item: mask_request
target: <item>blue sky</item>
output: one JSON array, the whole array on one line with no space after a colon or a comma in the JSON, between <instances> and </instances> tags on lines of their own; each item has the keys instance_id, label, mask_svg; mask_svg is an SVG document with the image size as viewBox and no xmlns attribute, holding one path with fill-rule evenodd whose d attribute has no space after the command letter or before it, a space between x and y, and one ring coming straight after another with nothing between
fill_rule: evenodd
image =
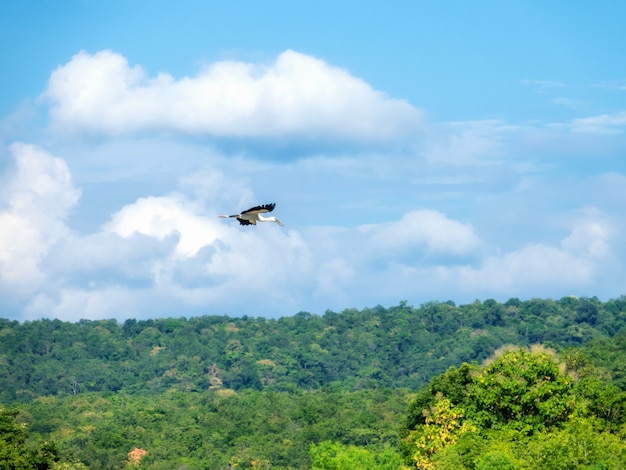
<instances>
[{"instance_id":1,"label":"blue sky","mask_svg":"<svg viewBox=\"0 0 626 470\"><path fill-rule=\"evenodd\" d=\"M512 1L370 2L226 2L142 0L12 1L0 16L0 68L0 317L20 319L140 318L218 314L276 317L304 311L319 313L330 310L452 300L460 305L477 299L558 298L568 295L614 298L626 294L626 72L625 5L618 3ZM273 201L284 227L269 223L247 228L216 216Z\"/></svg>"}]
</instances>

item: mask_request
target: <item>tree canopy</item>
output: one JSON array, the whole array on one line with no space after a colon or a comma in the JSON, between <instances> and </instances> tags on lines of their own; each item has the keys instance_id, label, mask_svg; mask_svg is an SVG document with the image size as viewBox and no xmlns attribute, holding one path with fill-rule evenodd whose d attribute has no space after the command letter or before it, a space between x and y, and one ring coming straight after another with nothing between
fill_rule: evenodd
<instances>
[{"instance_id":1,"label":"tree canopy","mask_svg":"<svg viewBox=\"0 0 626 470\"><path fill-rule=\"evenodd\" d=\"M430 302L415 308L402 301L397 306L347 310L319 315L304 312L278 319L214 316L136 320L82 320L74 323L46 319L23 322L0 320L0 468L69 470L138 468L159 469L206 469L260 468L283 469L384 469L417 468L484 469L623 468L626 431L626 298L604 301L567 297L559 300L511 299L504 304L490 299L459 306L451 302Z\"/></svg>"}]
</instances>

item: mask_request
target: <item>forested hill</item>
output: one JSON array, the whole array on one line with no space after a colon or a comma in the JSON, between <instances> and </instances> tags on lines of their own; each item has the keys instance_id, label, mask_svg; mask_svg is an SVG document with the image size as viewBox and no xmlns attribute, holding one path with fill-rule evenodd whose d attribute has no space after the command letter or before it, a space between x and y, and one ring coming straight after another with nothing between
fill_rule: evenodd
<instances>
[{"instance_id":1,"label":"forested hill","mask_svg":"<svg viewBox=\"0 0 626 470\"><path fill-rule=\"evenodd\" d=\"M514 299L501 303L491 300L456 306L451 302L432 302L415 308L402 301L398 306L347 310L316 315L304 312L278 319L214 316L144 320L130 319L122 323L112 320L65 322L49 319L21 322L0 319L0 403L28 402L40 396L122 391L133 394L159 394L167 390L194 391L225 389L249 389L283 391L336 386L349 390L381 387L418 389L432 377L464 362L482 361L504 344L528 345L540 343L558 350L613 336L626 324L626 296L604 302L591 298L534 299L525 301ZM612 378L626 386L626 369Z\"/></svg>"}]
</instances>

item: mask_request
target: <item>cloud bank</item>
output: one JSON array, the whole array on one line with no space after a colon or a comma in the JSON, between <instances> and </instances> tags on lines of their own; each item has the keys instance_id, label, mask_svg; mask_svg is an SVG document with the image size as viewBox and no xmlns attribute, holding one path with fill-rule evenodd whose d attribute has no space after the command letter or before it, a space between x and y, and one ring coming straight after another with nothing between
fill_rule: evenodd
<instances>
[{"instance_id":1,"label":"cloud bank","mask_svg":"<svg viewBox=\"0 0 626 470\"><path fill-rule=\"evenodd\" d=\"M567 155L587 133L601 140L605 129L619 130L624 123L622 113L585 118L542 129L511 125L503 120L426 123L419 109L402 100L391 98L346 71L310 56L287 50L270 65L223 61L204 68L194 77L175 78L165 73L152 77L114 51L91 54L81 52L53 72L43 95L50 121L42 143L10 143L0 193L0 305L9 316L22 319L54 317L66 320L212 314L277 316L398 302L441 300L470 301L474 299L597 293L598 289L623 272L624 224L620 215L626 200L624 177L619 171L567 179L546 179L557 146ZM347 145L323 154L313 148L301 158L284 162L263 158L261 153L242 154L214 148L212 144L219 138L276 140L287 139L342 141ZM218 219L216 215L274 201L285 228L270 224L242 228L233 220ZM101 217L88 231L75 228L76 214L89 215L97 210ZM151 184L155 175L165 183Z\"/></svg>"},{"instance_id":2,"label":"cloud bank","mask_svg":"<svg viewBox=\"0 0 626 470\"><path fill-rule=\"evenodd\" d=\"M68 212L77 204L80 191L73 186L71 176L63 160L31 145L15 144L10 147L16 164L14 172L5 176L6 185L2 195L0 254L0 286L25 310L27 317L53 316L65 319L142 316L171 313L171 308L181 312L282 315L295 313L305 306L336 306L338 302L359 298L373 303L380 299L401 298L409 289L426 290L434 296L461 289L467 292L517 292L522 288L537 288L547 283L568 288L593 283L599 264L610 256L611 226L605 217L592 211L574 224L558 246L534 244L506 253L494 253L477 234L470 223L452 219L439 211L424 209L409 211L397 220L348 228L314 227L297 230L262 224L250 231L217 218L199 200L179 192L141 198L113 212L97 233L75 234L66 223Z\"/></svg>"}]
</instances>

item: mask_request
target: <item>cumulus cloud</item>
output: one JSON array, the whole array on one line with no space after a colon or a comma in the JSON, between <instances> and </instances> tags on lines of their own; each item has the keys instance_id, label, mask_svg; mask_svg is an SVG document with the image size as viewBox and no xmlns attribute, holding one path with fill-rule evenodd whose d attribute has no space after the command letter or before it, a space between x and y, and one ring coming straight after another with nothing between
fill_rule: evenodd
<instances>
[{"instance_id":1,"label":"cumulus cloud","mask_svg":"<svg viewBox=\"0 0 626 470\"><path fill-rule=\"evenodd\" d=\"M323 287L334 294L329 299L329 305L336 305L335 298L344 302L359 297L367 306L385 299L391 302L414 296L426 300L453 298L457 301L470 301L480 297L507 299L513 296L557 296L584 291L597 285L602 275L613 262L610 243L613 230L611 223L602 213L589 209L582 210L571 222L568 232L558 244L533 243L503 251L479 238L471 225L452 219L436 211L422 209L408 212L397 221L343 230L328 229L329 247L326 251L319 233L317 242L308 237L316 257L333 261L331 272L319 268Z\"/></svg>"},{"instance_id":2,"label":"cumulus cloud","mask_svg":"<svg viewBox=\"0 0 626 470\"><path fill-rule=\"evenodd\" d=\"M21 143L15 143L8 148L15 161L14 171L5 176L0 195L0 282L2 286L16 289L20 292L32 292L44 281L44 274L40 271L39 263L52 244L69 233L65 222L70 210L78 201L80 193L72 184L71 175L64 161L51 155L38 147Z\"/></svg>"},{"instance_id":3,"label":"cumulus cloud","mask_svg":"<svg viewBox=\"0 0 626 470\"><path fill-rule=\"evenodd\" d=\"M41 292L34 296L27 304L24 310L24 319L57 318L67 321L77 321L81 319L92 319L137 317L136 312L143 308L149 307L148 303L144 301L144 295L139 291L129 289L125 286L105 286L98 289L83 289L75 287L64 287L52 293Z\"/></svg>"},{"instance_id":4,"label":"cumulus cloud","mask_svg":"<svg viewBox=\"0 0 626 470\"><path fill-rule=\"evenodd\" d=\"M71 233L60 239L54 244L40 264L42 271L55 281L79 287L99 288L110 283L123 283L130 288L145 287L153 284L156 261L169 257L175 252L180 237L172 232L171 236L160 239L138 233L125 237L105 231L85 235Z\"/></svg>"},{"instance_id":5,"label":"cumulus cloud","mask_svg":"<svg viewBox=\"0 0 626 470\"><path fill-rule=\"evenodd\" d=\"M289 305L295 299L295 294L311 278L312 256L306 243L298 232L262 224L257 227L240 227L236 221L219 219L213 209L208 217L206 209L196 201L177 192L168 195L141 198L115 212L103 227L99 239L117 237L134 247L143 237L150 242L145 245L154 245L152 249L144 248L145 258L125 249L128 258L119 260L118 273L127 275L133 271L122 266L141 264L140 272L130 275L123 281L132 288L133 279L150 278L149 289L158 291L161 305L174 303L193 309L211 305L216 308L225 308L229 312L235 309L246 309L252 301L256 307L278 303ZM194 177L185 178L185 184L200 182ZM206 191L197 190L201 195L206 196ZM285 313L284 305L278 310Z\"/></svg>"},{"instance_id":6,"label":"cumulus cloud","mask_svg":"<svg viewBox=\"0 0 626 470\"><path fill-rule=\"evenodd\" d=\"M578 287L589 284L593 279L595 264L588 259L579 257L573 253L552 246L541 244L531 244L520 249L509 252L499 256L489 256L479 268L461 267L458 272L462 278L460 284L468 288L480 291L490 290L494 292L522 292L529 288L539 289L548 284L554 289L567 286Z\"/></svg>"},{"instance_id":7,"label":"cumulus cloud","mask_svg":"<svg viewBox=\"0 0 626 470\"><path fill-rule=\"evenodd\" d=\"M573 289L592 285L603 267L610 262L610 241L612 230L610 222L596 210L589 209L582 211L583 215L574 220L569 234L563 238L559 246L553 246L541 243L535 243L501 254L493 254L486 257L479 266L472 267L468 266L453 267L446 274L458 280L460 286L470 290L500 292L504 294L517 295L530 289L540 292L548 286L553 291L569 288Z\"/></svg>"},{"instance_id":8,"label":"cumulus cloud","mask_svg":"<svg viewBox=\"0 0 626 470\"><path fill-rule=\"evenodd\" d=\"M196 214L199 208L179 194L173 194L168 196L142 198L134 203L124 207L113 215L110 222L106 223L103 227L105 231L127 238L136 233L162 239L173 234L179 235L179 241L176 247L176 253L182 256L194 256L201 248L214 242L218 235L219 231L217 222L205 217L201 217Z\"/></svg>"},{"instance_id":9,"label":"cumulus cloud","mask_svg":"<svg viewBox=\"0 0 626 470\"><path fill-rule=\"evenodd\" d=\"M406 252L410 250L422 250L427 253L455 255L462 255L467 254L479 248L481 243L470 225L461 223L450 219L438 211L422 209L411 211L403 215L399 221L371 226L360 227L362 231L369 232L369 242L373 248L388 255L392 252Z\"/></svg>"},{"instance_id":10,"label":"cumulus cloud","mask_svg":"<svg viewBox=\"0 0 626 470\"><path fill-rule=\"evenodd\" d=\"M203 191L202 184L221 184L219 173L212 173L214 178L202 179L210 172L204 171L184 179L183 186L192 188L195 199L176 192L161 196L142 197L112 213L109 220L96 233L82 234L71 231L66 224L69 212L78 200L79 191L73 187L69 170L63 161L34 146L15 144L10 148L16 167L4 176L0 204L0 289L11 295L3 295L2 305L23 305L22 318L55 317L65 319L142 316L161 312L164 316L179 308L187 312L209 306L224 313L243 311L256 314L266 306L268 315L284 314L299 310L294 300L301 296L314 271L313 259L307 244L298 232L268 225L244 229L234 221L218 219L213 205L208 210L200 200L214 204L218 199L209 188Z\"/></svg>"},{"instance_id":11,"label":"cumulus cloud","mask_svg":"<svg viewBox=\"0 0 626 470\"><path fill-rule=\"evenodd\" d=\"M105 49L92 55L82 51L52 73L44 96L51 105L50 114L54 128L99 134L123 134L142 131L165 130L225 137L256 137L297 136L345 140L362 139L369 141L384 140L404 135L419 126L420 112L405 101L391 98L340 68L331 66L319 59L290 50L282 52L271 65L226 61L217 62L201 70L196 76L177 79L165 73L149 78L140 66L130 66L126 57Z\"/></svg>"},{"instance_id":12,"label":"cumulus cloud","mask_svg":"<svg viewBox=\"0 0 626 470\"><path fill-rule=\"evenodd\" d=\"M576 221L571 233L563 240L561 244L564 249L572 253L575 253L587 258L601 259L606 258L611 254L610 243L613 233L611 225L603 214L599 213L596 209L589 208L584 212L590 212Z\"/></svg>"}]
</instances>

